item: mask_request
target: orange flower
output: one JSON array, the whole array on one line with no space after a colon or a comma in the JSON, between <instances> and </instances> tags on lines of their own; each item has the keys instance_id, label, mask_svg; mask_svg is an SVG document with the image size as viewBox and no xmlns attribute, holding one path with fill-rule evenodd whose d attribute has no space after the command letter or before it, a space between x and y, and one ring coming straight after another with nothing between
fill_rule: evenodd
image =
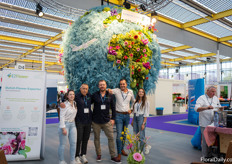
<instances>
[{"instance_id":1,"label":"orange flower","mask_svg":"<svg viewBox=\"0 0 232 164\"><path fill-rule=\"evenodd\" d=\"M149 66L149 69L151 69L151 66Z\"/></svg>"},{"instance_id":2,"label":"orange flower","mask_svg":"<svg viewBox=\"0 0 232 164\"><path fill-rule=\"evenodd\" d=\"M134 66L132 64L132 69L134 69Z\"/></svg>"}]
</instances>

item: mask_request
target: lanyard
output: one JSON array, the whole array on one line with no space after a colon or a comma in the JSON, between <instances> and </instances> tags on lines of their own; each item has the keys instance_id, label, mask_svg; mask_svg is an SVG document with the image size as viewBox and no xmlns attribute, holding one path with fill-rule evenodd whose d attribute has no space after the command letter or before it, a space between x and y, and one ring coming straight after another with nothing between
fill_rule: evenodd
<instances>
[{"instance_id":1,"label":"lanyard","mask_svg":"<svg viewBox=\"0 0 232 164\"><path fill-rule=\"evenodd\" d=\"M137 103L137 112L138 112L140 107L142 103Z\"/></svg>"},{"instance_id":2,"label":"lanyard","mask_svg":"<svg viewBox=\"0 0 232 164\"><path fill-rule=\"evenodd\" d=\"M210 104L210 101L209 103L208 95L206 95L207 100L210 105L211 106L213 102L213 96Z\"/></svg>"},{"instance_id":3,"label":"lanyard","mask_svg":"<svg viewBox=\"0 0 232 164\"><path fill-rule=\"evenodd\" d=\"M84 102L87 107L87 96L86 96L82 99L84 99Z\"/></svg>"},{"instance_id":4,"label":"lanyard","mask_svg":"<svg viewBox=\"0 0 232 164\"><path fill-rule=\"evenodd\" d=\"M121 92L121 96L122 94L123 102L127 97L129 92L128 91L125 98L122 91Z\"/></svg>"},{"instance_id":5,"label":"lanyard","mask_svg":"<svg viewBox=\"0 0 232 164\"><path fill-rule=\"evenodd\" d=\"M102 104L104 104L106 96L106 93L102 99L101 93L100 95L100 99L101 97Z\"/></svg>"}]
</instances>

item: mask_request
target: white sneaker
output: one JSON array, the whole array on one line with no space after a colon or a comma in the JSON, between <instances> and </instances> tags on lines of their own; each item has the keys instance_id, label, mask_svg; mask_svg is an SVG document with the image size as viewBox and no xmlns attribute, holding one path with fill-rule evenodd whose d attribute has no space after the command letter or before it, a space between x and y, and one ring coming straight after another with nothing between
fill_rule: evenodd
<instances>
[{"instance_id":1,"label":"white sneaker","mask_svg":"<svg viewBox=\"0 0 232 164\"><path fill-rule=\"evenodd\" d=\"M59 164L68 164L64 161L59 161Z\"/></svg>"},{"instance_id":2,"label":"white sneaker","mask_svg":"<svg viewBox=\"0 0 232 164\"><path fill-rule=\"evenodd\" d=\"M70 164L77 164L75 160L73 161L71 161Z\"/></svg>"},{"instance_id":3,"label":"white sneaker","mask_svg":"<svg viewBox=\"0 0 232 164\"><path fill-rule=\"evenodd\" d=\"M82 162L85 164L88 163L88 160L87 160L85 155L82 155L81 160L82 158Z\"/></svg>"},{"instance_id":4,"label":"white sneaker","mask_svg":"<svg viewBox=\"0 0 232 164\"><path fill-rule=\"evenodd\" d=\"M76 157L75 160L76 160L76 164L82 164L79 157Z\"/></svg>"},{"instance_id":5,"label":"white sneaker","mask_svg":"<svg viewBox=\"0 0 232 164\"><path fill-rule=\"evenodd\" d=\"M146 155L149 154L151 147L152 146L149 145L145 146L145 151L144 152Z\"/></svg>"}]
</instances>

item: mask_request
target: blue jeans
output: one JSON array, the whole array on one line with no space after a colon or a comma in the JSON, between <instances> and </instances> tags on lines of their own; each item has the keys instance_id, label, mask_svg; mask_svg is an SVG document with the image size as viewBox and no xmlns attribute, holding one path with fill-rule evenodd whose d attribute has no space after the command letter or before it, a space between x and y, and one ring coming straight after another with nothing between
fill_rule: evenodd
<instances>
[{"instance_id":1,"label":"blue jeans","mask_svg":"<svg viewBox=\"0 0 232 164\"><path fill-rule=\"evenodd\" d=\"M145 141L145 133L146 123L145 126L144 130L141 130L141 127L143 123L144 119L144 115L135 116L137 115L135 114L134 114L133 129L134 134L138 134L139 132L140 144L140 149L142 150L145 146L144 139Z\"/></svg>"},{"instance_id":2,"label":"blue jeans","mask_svg":"<svg viewBox=\"0 0 232 164\"><path fill-rule=\"evenodd\" d=\"M124 127L126 127L127 128L130 121L130 116L131 115L127 114L116 113L116 119L115 117L116 127L117 135L116 139L117 149L118 154L121 154L122 149L123 150L125 144L126 143L121 141L120 137L123 137L123 139L125 142L126 137L126 135L123 135L121 134L123 130L124 132Z\"/></svg>"},{"instance_id":3,"label":"blue jeans","mask_svg":"<svg viewBox=\"0 0 232 164\"><path fill-rule=\"evenodd\" d=\"M75 122L65 122L66 129L67 131L67 135L63 135L62 130L63 129L59 128L59 132L58 130L60 143L58 150L58 156L60 161L64 161L64 153L65 147L67 140L68 139L69 139L70 149L70 161L74 161L75 159L76 147L77 133L76 129Z\"/></svg>"}]
</instances>

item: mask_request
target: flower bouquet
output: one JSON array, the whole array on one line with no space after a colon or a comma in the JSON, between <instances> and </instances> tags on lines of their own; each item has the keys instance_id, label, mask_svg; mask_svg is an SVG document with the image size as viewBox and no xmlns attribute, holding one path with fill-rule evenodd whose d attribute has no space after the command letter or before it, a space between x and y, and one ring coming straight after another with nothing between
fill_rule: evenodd
<instances>
[{"instance_id":1,"label":"flower bouquet","mask_svg":"<svg viewBox=\"0 0 232 164\"><path fill-rule=\"evenodd\" d=\"M143 153L143 150L149 138L150 137L145 137L147 138L143 141L144 145L141 145L141 142L139 138L139 134L140 133L131 135L128 129L129 128L124 128L124 131L122 133L123 136L126 136L124 141L124 137L121 137L122 142L124 142L126 146L126 148L129 152L129 154L127 160L128 164L144 164L145 162L145 157Z\"/></svg>"},{"instance_id":2,"label":"flower bouquet","mask_svg":"<svg viewBox=\"0 0 232 164\"><path fill-rule=\"evenodd\" d=\"M6 156L7 155L15 155L19 154L24 156L26 160L27 156L26 152L27 153L31 151L31 148L27 146L26 145L26 133L24 132L0 132L0 150L3 150Z\"/></svg>"}]
</instances>

